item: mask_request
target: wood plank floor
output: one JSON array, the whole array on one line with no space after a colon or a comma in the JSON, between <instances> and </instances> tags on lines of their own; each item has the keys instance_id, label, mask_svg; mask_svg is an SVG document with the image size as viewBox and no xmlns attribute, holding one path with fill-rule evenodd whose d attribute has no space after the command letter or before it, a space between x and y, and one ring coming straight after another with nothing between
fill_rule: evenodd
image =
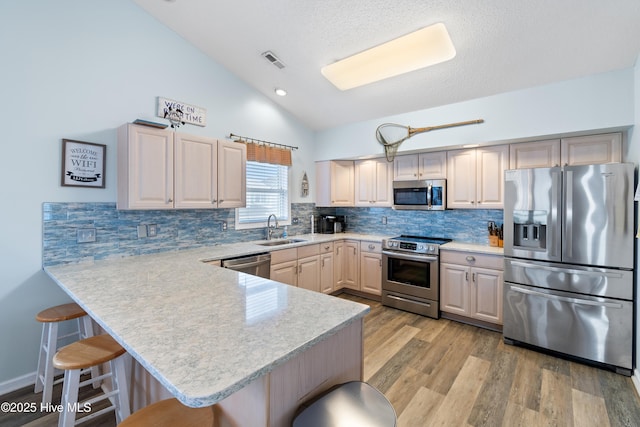
<instances>
[{"instance_id":1,"label":"wood plank floor","mask_svg":"<svg viewBox=\"0 0 640 427\"><path fill-rule=\"evenodd\" d=\"M449 426L574 426L579 427L640 426L640 401L630 378L603 370L504 344L499 333L443 319L436 320L381 306L378 302L344 294L340 297L371 305L371 311L365 318L365 380L383 392L393 405L398 416L398 427ZM0 427L24 426L33 427L56 426L57 415L38 412L31 414L14 414L0 413ZM30 387L0 397L1 402L39 402L40 397ZM107 414L81 425L88 427L115 427L114 414ZM55 386L54 403L59 403L60 386ZM90 388L84 392L92 393Z\"/></svg>"},{"instance_id":2,"label":"wood plank floor","mask_svg":"<svg viewBox=\"0 0 640 427\"><path fill-rule=\"evenodd\" d=\"M341 297L371 305L371 311L365 318L365 357L364 372L365 380L385 394L396 410L399 427L434 426L572 426L580 427L597 426L640 426L640 401L630 378L607 371L521 348L504 344L500 333L444 319L436 320L384 307L379 303L357 297L341 295Z\"/></svg>"}]
</instances>

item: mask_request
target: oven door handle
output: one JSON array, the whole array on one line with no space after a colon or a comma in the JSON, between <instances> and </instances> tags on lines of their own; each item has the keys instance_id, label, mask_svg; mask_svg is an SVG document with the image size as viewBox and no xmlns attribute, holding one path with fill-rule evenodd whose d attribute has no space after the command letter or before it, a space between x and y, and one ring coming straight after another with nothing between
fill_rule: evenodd
<instances>
[{"instance_id":1,"label":"oven door handle","mask_svg":"<svg viewBox=\"0 0 640 427\"><path fill-rule=\"evenodd\" d=\"M403 302L409 302L413 304L417 304L425 306L429 308L431 307L431 304L429 303L418 301L411 299L404 298L389 294L385 297L398 301Z\"/></svg>"},{"instance_id":2,"label":"oven door handle","mask_svg":"<svg viewBox=\"0 0 640 427\"><path fill-rule=\"evenodd\" d=\"M438 256L422 255L413 255L409 254L390 251L382 251L382 254L388 257L392 257L394 258L415 261L424 261L429 262L438 260Z\"/></svg>"}]
</instances>

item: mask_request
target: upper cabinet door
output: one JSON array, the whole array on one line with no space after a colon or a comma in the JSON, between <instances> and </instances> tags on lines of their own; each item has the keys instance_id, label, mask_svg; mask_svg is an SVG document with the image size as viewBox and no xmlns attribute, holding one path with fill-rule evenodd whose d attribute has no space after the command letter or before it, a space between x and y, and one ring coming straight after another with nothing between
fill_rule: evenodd
<instances>
[{"instance_id":1,"label":"upper cabinet door","mask_svg":"<svg viewBox=\"0 0 640 427\"><path fill-rule=\"evenodd\" d=\"M560 139L553 139L555 140L535 141L533 142L510 144L510 156L509 169L546 168L555 167L560 165Z\"/></svg>"},{"instance_id":2,"label":"upper cabinet door","mask_svg":"<svg viewBox=\"0 0 640 427\"><path fill-rule=\"evenodd\" d=\"M562 165L581 165L611 163L618 163L622 161L622 133L605 134L565 138L561 139L561 161Z\"/></svg>"},{"instance_id":3,"label":"upper cabinet door","mask_svg":"<svg viewBox=\"0 0 640 427\"><path fill-rule=\"evenodd\" d=\"M423 153L418 155L419 171L418 173L419 179L444 179L447 175L447 155L446 151Z\"/></svg>"},{"instance_id":4,"label":"upper cabinet door","mask_svg":"<svg viewBox=\"0 0 640 427\"><path fill-rule=\"evenodd\" d=\"M213 208L217 206L217 167L218 143L215 139L175 133L175 208Z\"/></svg>"},{"instance_id":5,"label":"upper cabinet door","mask_svg":"<svg viewBox=\"0 0 640 427\"><path fill-rule=\"evenodd\" d=\"M392 206L392 193L391 164L384 159L378 159L374 160L355 161L355 206Z\"/></svg>"},{"instance_id":6,"label":"upper cabinet door","mask_svg":"<svg viewBox=\"0 0 640 427\"><path fill-rule=\"evenodd\" d=\"M374 206L384 206L388 207L392 206L393 202L392 179L392 164L385 159L378 159L375 163L375 193Z\"/></svg>"},{"instance_id":7,"label":"upper cabinet door","mask_svg":"<svg viewBox=\"0 0 640 427\"><path fill-rule=\"evenodd\" d=\"M172 209L174 205L173 201L174 161L174 144L173 133L163 130L150 127L127 124L120 127L118 131L118 186L117 209Z\"/></svg>"},{"instance_id":8,"label":"upper cabinet door","mask_svg":"<svg viewBox=\"0 0 640 427\"><path fill-rule=\"evenodd\" d=\"M396 156L393 163L394 167L394 174L393 179L396 180L407 181L420 179L418 177L418 155L403 155L401 156Z\"/></svg>"},{"instance_id":9,"label":"upper cabinet door","mask_svg":"<svg viewBox=\"0 0 640 427\"><path fill-rule=\"evenodd\" d=\"M394 160L394 171L393 180L404 181L424 179L442 179L447 177L447 162L446 151L440 151L438 152L432 152L409 155L397 156Z\"/></svg>"},{"instance_id":10,"label":"upper cabinet door","mask_svg":"<svg viewBox=\"0 0 640 427\"><path fill-rule=\"evenodd\" d=\"M218 143L218 196L217 207L222 208L234 208L246 206L246 145L230 141L224 141L220 140Z\"/></svg>"},{"instance_id":11,"label":"upper cabinet door","mask_svg":"<svg viewBox=\"0 0 640 427\"><path fill-rule=\"evenodd\" d=\"M507 168L509 157L509 145L504 145L483 148L451 151L447 152L448 163L447 168L447 208L486 209L502 209L504 194L504 172Z\"/></svg>"},{"instance_id":12,"label":"upper cabinet door","mask_svg":"<svg viewBox=\"0 0 640 427\"><path fill-rule=\"evenodd\" d=\"M504 171L508 169L509 155L509 145L501 145L477 149L476 160L476 208L481 209L503 209L504 203Z\"/></svg>"},{"instance_id":13,"label":"upper cabinet door","mask_svg":"<svg viewBox=\"0 0 640 427\"><path fill-rule=\"evenodd\" d=\"M447 152L447 158L448 162L447 171L447 208L475 208L476 174L476 152L473 148L469 150L459 150Z\"/></svg>"}]
</instances>

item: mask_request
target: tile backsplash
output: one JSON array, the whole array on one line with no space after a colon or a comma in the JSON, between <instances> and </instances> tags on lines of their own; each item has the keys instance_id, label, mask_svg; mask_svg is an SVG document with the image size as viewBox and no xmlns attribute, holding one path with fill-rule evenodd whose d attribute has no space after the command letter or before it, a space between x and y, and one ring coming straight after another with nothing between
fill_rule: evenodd
<instances>
[{"instance_id":1,"label":"tile backsplash","mask_svg":"<svg viewBox=\"0 0 640 427\"><path fill-rule=\"evenodd\" d=\"M43 266L95 260L193 248L218 244L265 239L265 229L235 230L235 209L195 210L165 210L142 211L117 210L115 203L47 203L43 203ZM460 241L482 244L489 244L486 229L487 221L502 223L502 210L450 210L434 212L420 211L396 211L389 208L316 208L313 203L296 203L291 206L292 218L299 218L299 223L288 226L289 235L310 233L310 216L324 214L347 215L347 231L385 235L409 234L451 238ZM77 243L77 231L81 228L96 228L96 241L89 243ZM157 236L138 239L138 225L157 224ZM222 230L222 222L227 223L227 230Z\"/></svg>"}]
</instances>

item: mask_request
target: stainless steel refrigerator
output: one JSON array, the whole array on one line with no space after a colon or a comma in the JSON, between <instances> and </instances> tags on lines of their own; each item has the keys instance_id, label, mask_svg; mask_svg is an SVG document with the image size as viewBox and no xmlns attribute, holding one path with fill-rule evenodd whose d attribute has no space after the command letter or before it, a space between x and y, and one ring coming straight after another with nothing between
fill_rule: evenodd
<instances>
[{"instance_id":1,"label":"stainless steel refrigerator","mask_svg":"<svg viewBox=\"0 0 640 427\"><path fill-rule=\"evenodd\" d=\"M634 319L634 165L627 163L512 170L505 171L504 246L505 261L504 280L504 320L503 333L505 342L514 344L523 343L603 365L625 375L631 375L633 367Z\"/></svg>"}]
</instances>

